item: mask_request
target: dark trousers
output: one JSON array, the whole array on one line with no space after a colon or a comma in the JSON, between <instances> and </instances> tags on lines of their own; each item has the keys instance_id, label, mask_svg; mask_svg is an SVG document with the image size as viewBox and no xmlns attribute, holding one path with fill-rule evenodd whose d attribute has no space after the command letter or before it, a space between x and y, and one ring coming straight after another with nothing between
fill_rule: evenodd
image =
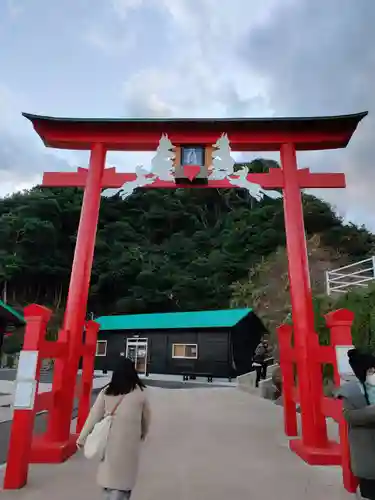
<instances>
[{"instance_id":1,"label":"dark trousers","mask_svg":"<svg viewBox=\"0 0 375 500\"><path fill-rule=\"evenodd\" d=\"M260 380L265 380L267 376L267 367L266 363L264 363L260 366L256 366L255 368L256 372L256 384L255 382L256 387L259 387L259 384Z\"/></svg>"},{"instance_id":2,"label":"dark trousers","mask_svg":"<svg viewBox=\"0 0 375 500\"><path fill-rule=\"evenodd\" d=\"M363 479L359 479L359 482L360 492L363 499L374 500L375 500L375 480Z\"/></svg>"},{"instance_id":3,"label":"dark trousers","mask_svg":"<svg viewBox=\"0 0 375 500\"><path fill-rule=\"evenodd\" d=\"M129 500L132 492L130 491L111 490L106 488L104 488L104 496L105 500Z\"/></svg>"}]
</instances>

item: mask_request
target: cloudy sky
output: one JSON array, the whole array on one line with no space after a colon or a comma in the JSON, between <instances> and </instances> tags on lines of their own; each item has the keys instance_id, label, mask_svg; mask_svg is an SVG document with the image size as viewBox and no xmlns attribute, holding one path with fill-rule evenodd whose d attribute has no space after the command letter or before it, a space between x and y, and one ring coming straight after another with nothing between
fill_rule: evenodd
<instances>
[{"instance_id":1,"label":"cloudy sky","mask_svg":"<svg viewBox=\"0 0 375 500\"><path fill-rule=\"evenodd\" d=\"M342 171L346 173L348 187L344 192L324 191L316 193L333 204L344 218L375 230L375 142L375 0L4 0L0 0L0 195L40 183L43 170L64 170L87 165L87 153L61 151L44 148L31 126L21 115L22 111L40 114L77 117L246 116L296 116L342 114L367 110L371 113L363 122L346 150L299 154L300 167L310 166L313 171ZM148 162L148 157L138 154L112 153L107 161L121 170L132 170L139 161Z\"/></svg>"}]
</instances>

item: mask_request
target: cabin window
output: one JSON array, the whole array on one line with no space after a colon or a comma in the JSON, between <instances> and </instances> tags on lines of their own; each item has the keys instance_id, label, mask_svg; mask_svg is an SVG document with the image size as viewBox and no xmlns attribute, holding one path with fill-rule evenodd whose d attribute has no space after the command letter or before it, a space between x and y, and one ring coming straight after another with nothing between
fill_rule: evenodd
<instances>
[{"instance_id":1,"label":"cabin window","mask_svg":"<svg viewBox=\"0 0 375 500\"><path fill-rule=\"evenodd\" d=\"M107 341L105 340L98 340L96 346L96 356L106 356L107 348Z\"/></svg>"},{"instance_id":2,"label":"cabin window","mask_svg":"<svg viewBox=\"0 0 375 500\"><path fill-rule=\"evenodd\" d=\"M181 359L197 359L198 357L198 348L197 344L173 344L172 349L172 358Z\"/></svg>"}]
</instances>

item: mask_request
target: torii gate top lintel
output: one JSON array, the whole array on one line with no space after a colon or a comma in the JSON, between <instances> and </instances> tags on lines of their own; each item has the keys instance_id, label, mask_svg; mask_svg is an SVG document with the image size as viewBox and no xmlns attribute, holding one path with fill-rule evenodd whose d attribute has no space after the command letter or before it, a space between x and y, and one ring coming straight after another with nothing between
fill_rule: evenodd
<instances>
[{"instance_id":1,"label":"torii gate top lintel","mask_svg":"<svg viewBox=\"0 0 375 500\"><path fill-rule=\"evenodd\" d=\"M155 151L162 134L167 134L173 144L203 144L212 145L223 131L228 134L232 151L280 151L282 144L293 143L296 150L315 150L345 148L359 123L367 115L367 111L355 114L335 116L288 118L170 118L150 119L142 118L136 119L66 118L42 116L25 113L22 115L31 121L36 131L47 147L63 149L90 150L94 143L103 143L107 151Z\"/></svg>"}]
</instances>

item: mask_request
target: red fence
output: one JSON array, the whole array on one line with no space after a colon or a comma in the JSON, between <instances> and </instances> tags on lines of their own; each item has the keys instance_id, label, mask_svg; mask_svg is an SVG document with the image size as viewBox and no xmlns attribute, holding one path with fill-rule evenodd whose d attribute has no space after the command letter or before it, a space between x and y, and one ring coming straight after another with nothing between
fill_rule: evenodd
<instances>
[{"instance_id":1,"label":"red fence","mask_svg":"<svg viewBox=\"0 0 375 500\"><path fill-rule=\"evenodd\" d=\"M64 411L64 372L67 360L69 340L69 332L60 329L57 341L46 341L46 328L52 313L48 308L34 304L25 308L26 329L23 350L21 351L15 387L14 410L4 483L4 489L21 489L27 482L29 463L58 463L64 461L76 451L76 435L81 429L90 409L91 396L97 335L99 325L93 321L86 322L85 341L81 343L81 352L77 353L78 360L82 355L83 361L81 382L76 386L76 395L79 400L76 432L69 435L66 440L61 440L60 428L66 424L63 420L66 415ZM38 393L42 360L54 358L55 362L52 390L44 393ZM40 435L33 435L34 422L36 414L43 411L47 411L47 429L45 433Z\"/></svg>"},{"instance_id":2,"label":"red fence","mask_svg":"<svg viewBox=\"0 0 375 500\"><path fill-rule=\"evenodd\" d=\"M337 399L326 397L323 392L323 384L320 383L321 390L319 395L316 399L312 399L311 403L316 405L315 412L331 418L339 424L339 442L330 442L327 437L327 423L324 429L315 428L315 433L318 437L319 447L314 448L304 446L302 439L290 440L290 448L307 462L313 465L342 465L344 487L348 492L355 493L358 483L351 471L347 424L343 417L342 402ZM325 317L327 326L330 330L330 345L326 346L318 345L317 336L314 331L311 342L309 365L311 372L311 385L317 386L317 377L322 378L322 364L329 364L333 365L334 381L337 388L341 382L338 366L338 348L342 347L346 349L352 346L351 328L355 315L350 311L342 309L330 313ZM285 432L288 437L299 438L297 419L297 405L300 401L298 387L295 383L295 367L298 381L298 368L299 360L293 345L293 327L289 325L283 325L277 329L280 349L280 366L282 374L282 380L284 404L284 416ZM301 408L302 413L305 408Z\"/></svg>"}]
</instances>

